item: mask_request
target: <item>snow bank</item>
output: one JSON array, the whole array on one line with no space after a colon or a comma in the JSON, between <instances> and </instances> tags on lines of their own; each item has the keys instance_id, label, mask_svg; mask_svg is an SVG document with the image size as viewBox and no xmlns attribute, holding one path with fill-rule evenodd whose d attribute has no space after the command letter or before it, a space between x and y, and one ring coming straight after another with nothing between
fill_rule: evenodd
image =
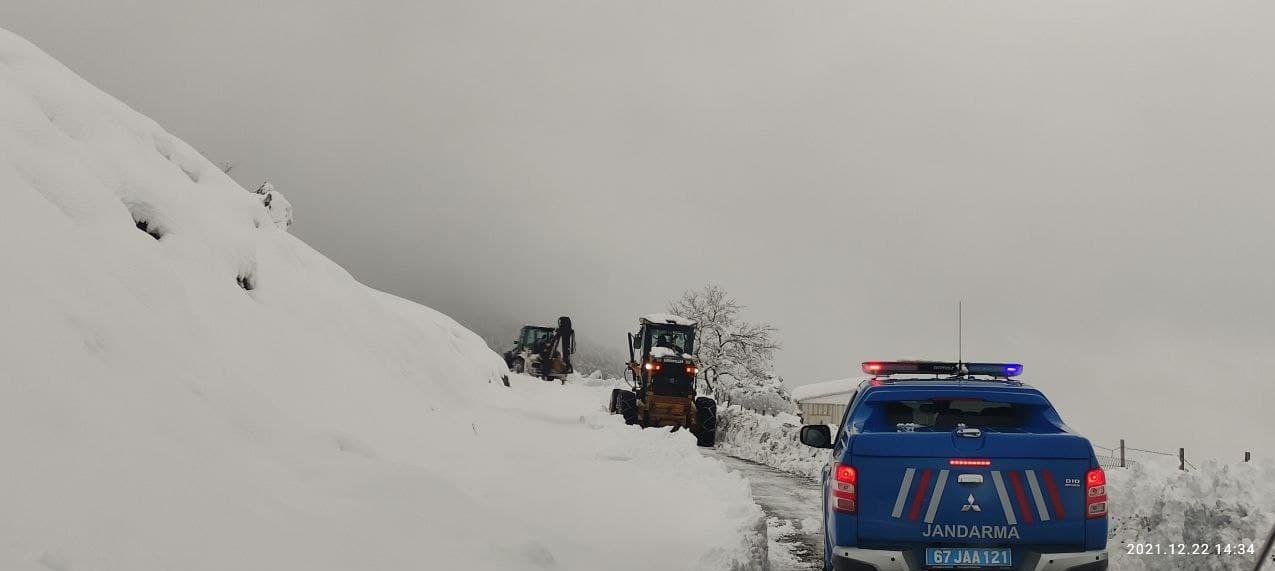
<instances>
[{"instance_id":1,"label":"snow bank","mask_svg":"<svg viewBox=\"0 0 1275 571\"><path fill-rule=\"evenodd\" d=\"M1208 570L1251 569L1256 561L1252 555L1170 555L1164 552L1173 544L1209 544L1255 544L1259 550L1275 522L1275 464L1268 462L1226 464L1207 460L1198 469L1184 472L1177 469L1176 462L1170 459L1166 461L1141 461L1125 469L1106 469L1111 499L1111 559L1113 570L1157 570L1161 569ZM1138 543L1160 545L1162 554L1129 554L1126 546Z\"/></svg>"},{"instance_id":2,"label":"snow bank","mask_svg":"<svg viewBox=\"0 0 1275 571\"><path fill-rule=\"evenodd\" d=\"M433 310L369 289L286 231L285 201L267 207L185 143L84 81L23 39L0 29L0 263L0 448L5 454L0 500L0 570L439 569L746 569L758 564L756 532L761 517L743 482L697 454L688 435L631 429L603 412L605 388L560 387L520 377L503 386L504 364L477 336ZM657 547L629 557L634 544Z\"/></svg>"},{"instance_id":3,"label":"snow bank","mask_svg":"<svg viewBox=\"0 0 1275 571\"><path fill-rule=\"evenodd\" d=\"M773 416L758 413L737 405L718 408L718 423L717 449L736 457L754 461L786 471L818 479L827 456L827 451L801 445L798 439L801 423L798 417L788 414Z\"/></svg>"},{"instance_id":4,"label":"snow bank","mask_svg":"<svg viewBox=\"0 0 1275 571\"><path fill-rule=\"evenodd\" d=\"M511 387L517 398L496 405L494 411L474 423L474 440L488 440L502 449L502 455L472 458L472 449L458 449L450 460L463 480L474 480L474 490L509 508L504 520L520 521L551 535L554 543L546 543L564 569L759 569L767 559L765 515L753 502L747 481L717 461L700 454L690 433L625 426L619 416L606 413L605 407L616 379L607 384L563 385L515 375ZM491 476L511 477L516 483L509 487ZM631 545L653 546L637 557Z\"/></svg>"},{"instance_id":5,"label":"snow bank","mask_svg":"<svg viewBox=\"0 0 1275 571\"><path fill-rule=\"evenodd\" d=\"M792 400L783 378L773 373L742 379L725 375L719 378L713 383L714 395L720 403L742 406L746 409L767 415L779 415L792 418L800 410Z\"/></svg>"}]
</instances>

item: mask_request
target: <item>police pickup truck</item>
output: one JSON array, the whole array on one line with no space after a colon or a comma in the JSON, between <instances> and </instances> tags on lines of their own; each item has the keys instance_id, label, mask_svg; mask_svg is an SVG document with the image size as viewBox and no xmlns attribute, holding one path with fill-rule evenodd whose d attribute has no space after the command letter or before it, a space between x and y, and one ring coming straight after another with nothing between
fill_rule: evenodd
<instances>
[{"instance_id":1,"label":"police pickup truck","mask_svg":"<svg viewBox=\"0 0 1275 571\"><path fill-rule=\"evenodd\" d=\"M836 431L827 425L804 425L800 437L805 445L832 450L823 472L824 504L824 568L832 570L896 571L927 569L972 569L1097 571L1107 569L1107 501L1105 477L1088 440L1072 432L1040 390L1013 379L1023 372L1020 363L864 362L863 371L872 376L858 386Z\"/></svg>"}]
</instances>

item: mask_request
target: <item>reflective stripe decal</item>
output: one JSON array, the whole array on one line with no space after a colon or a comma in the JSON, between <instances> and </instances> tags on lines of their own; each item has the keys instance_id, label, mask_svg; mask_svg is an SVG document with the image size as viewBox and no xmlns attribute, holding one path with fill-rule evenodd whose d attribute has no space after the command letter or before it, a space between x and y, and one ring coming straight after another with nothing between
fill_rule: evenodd
<instances>
[{"instance_id":1,"label":"reflective stripe decal","mask_svg":"<svg viewBox=\"0 0 1275 571\"><path fill-rule=\"evenodd\" d=\"M921 473L921 478L919 483L909 512L908 519L915 520L918 518L925 494L928 489L929 482L931 477L931 469L923 469Z\"/></svg>"},{"instance_id":2,"label":"reflective stripe decal","mask_svg":"<svg viewBox=\"0 0 1275 571\"><path fill-rule=\"evenodd\" d=\"M1022 515L1022 519L1025 524L1030 524L1033 520L1031 509L1027 502L1026 495L1023 489L1018 473L1014 471L1010 471L1009 476L1017 501L1019 510Z\"/></svg>"},{"instance_id":3,"label":"reflective stripe decal","mask_svg":"<svg viewBox=\"0 0 1275 571\"><path fill-rule=\"evenodd\" d=\"M1025 470L1026 478L1034 500L1036 508L1040 516L1042 522L1050 520L1050 515L1044 499L1034 470Z\"/></svg>"},{"instance_id":4,"label":"reflective stripe decal","mask_svg":"<svg viewBox=\"0 0 1275 571\"><path fill-rule=\"evenodd\" d=\"M949 472L947 469L942 469L939 473L936 485L934 489L926 515L924 519L924 523L933 523L937 509L944 491Z\"/></svg>"},{"instance_id":5,"label":"reflective stripe decal","mask_svg":"<svg viewBox=\"0 0 1275 571\"><path fill-rule=\"evenodd\" d=\"M1017 525L1017 521L1006 490L1000 471L992 471L992 476L999 499L1005 515L1007 524L1010 525Z\"/></svg>"},{"instance_id":6,"label":"reflective stripe decal","mask_svg":"<svg viewBox=\"0 0 1275 571\"><path fill-rule=\"evenodd\" d=\"M914 468L907 468L894 505L892 513L892 518L901 518L903 511L916 469Z\"/></svg>"},{"instance_id":7,"label":"reflective stripe decal","mask_svg":"<svg viewBox=\"0 0 1275 571\"><path fill-rule=\"evenodd\" d=\"M1042 470L1042 474L1046 488L1050 496L1055 515L1057 519L1065 519L1065 513L1064 506L1061 500L1059 491L1057 487L1050 471L1046 470Z\"/></svg>"}]
</instances>

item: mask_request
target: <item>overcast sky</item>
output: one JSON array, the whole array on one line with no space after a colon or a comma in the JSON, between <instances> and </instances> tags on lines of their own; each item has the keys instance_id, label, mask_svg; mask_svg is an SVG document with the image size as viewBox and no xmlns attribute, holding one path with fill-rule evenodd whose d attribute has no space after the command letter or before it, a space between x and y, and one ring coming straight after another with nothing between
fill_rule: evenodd
<instances>
[{"instance_id":1,"label":"overcast sky","mask_svg":"<svg viewBox=\"0 0 1275 571\"><path fill-rule=\"evenodd\" d=\"M1029 379L1046 390L1071 424L1107 446L1124 437L1133 445L1232 458L1275 440L1275 262L1275 37L1269 33L1275 5L1264 1L1111 0L934 2L485 0L480 2L220 1L216 2L8 0L0 4L0 25L32 40L95 84L148 115L216 161L237 161L233 175L247 187L269 178L296 208L295 233L369 284L439 308L480 331L572 315L582 336L618 348L637 315L660 310L684 289L716 282L750 307L747 316L781 329L780 373L794 384L851 376L866 358L955 356L955 302L966 300L966 357L1022 360Z\"/></svg>"}]
</instances>

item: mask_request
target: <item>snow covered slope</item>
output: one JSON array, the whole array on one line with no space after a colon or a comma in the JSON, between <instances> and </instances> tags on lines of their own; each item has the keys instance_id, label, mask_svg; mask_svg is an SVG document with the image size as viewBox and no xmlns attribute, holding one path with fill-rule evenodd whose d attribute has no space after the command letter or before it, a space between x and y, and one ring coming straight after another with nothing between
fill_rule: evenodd
<instances>
[{"instance_id":1,"label":"snow covered slope","mask_svg":"<svg viewBox=\"0 0 1275 571\"><path fill-rule=\"evenodd\" d=\"M602 412L603 389L553 387L519 377L506 389L503 363L478 337L436 311L369 289L274 223L259 197L246 191L186 144L92 86L24 40L0 29L0 365L0 570L451 569L746 568L754 562L759 512L749 499L746 484L696 453L687 435L633 430ZM663 547L611 567L634 540Z\"/></svg>"}]
</instances>

